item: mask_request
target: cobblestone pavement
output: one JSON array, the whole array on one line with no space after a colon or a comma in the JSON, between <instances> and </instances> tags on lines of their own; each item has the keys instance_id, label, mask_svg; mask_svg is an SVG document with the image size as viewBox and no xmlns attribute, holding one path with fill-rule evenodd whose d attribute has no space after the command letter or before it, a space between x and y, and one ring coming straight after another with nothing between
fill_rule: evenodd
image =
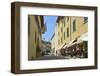
<instances>
[{"instance_id":1,"label":"cobblestone pavement","mask_svg":"<svg viewBox=\"0 0 100 76\"><path fill-rule=\"evenodd\" d=\"M36 59L37 60L44 60L57 59L64 59L66 58L59 56L55 56L46 55L42 56Z\"/></svg>"}]
</instances>

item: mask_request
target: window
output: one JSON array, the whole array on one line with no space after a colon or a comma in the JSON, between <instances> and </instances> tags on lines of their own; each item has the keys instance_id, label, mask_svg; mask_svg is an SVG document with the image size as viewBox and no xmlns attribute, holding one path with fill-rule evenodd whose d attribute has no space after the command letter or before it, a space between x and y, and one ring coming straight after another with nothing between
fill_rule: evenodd
<instances>
[{"instance_id":1,"label":"window","mask_svg":"<svg viewBox=\"0 0 100 76\"><path fill-rule=\"evenodd\" d=\"M28 16L28 36L30 36L30 16Z\"/></svg>"},{"instance_id":2,"label":"window","mask_svg":"<svg viewBox=\"0 0 100 76\"><path fill-rule=\"evenodd\" d=\"M67 37L69 37L69 28L67 28Z\"/></svg>"},{"instance_id":3,"label":"window","mask_svg":"<svg viewBox=\"0 0 100 76\"><path fill-rule=\"evenodd\" d=\"M63 27L64 24L64 19L61 19L61 23Z\"/></svg>"},{"instance_id":4,"label":"window","mask_svg":"<svg viewBox=\"0 0 100 76\"><path fill-rule=\"evenodd\" d=\"M77 31L76 30L76 21L74 19L73 24L73 32Z\"/></svg>"},{"instance_id":5,"label":"window","mask_svg":"<svg viewBox=\"0 0 100 76\"><path fill-rule=\"evenodd\" d=\"M60 41L58 39L58 45L60 45Z\"/></svg>"},{"instance_id":6,"label":"window","mask_svg":"<svg viewBox=\"0 0 100 76\"><path fill-rule=\"evenodd\" d=\"M36 32L35 31L35 43L37 40L36 41L37 37Z\"/></svg>"},{"instance_id":7,"label":"window","mask_svg":"<svg viewBox=\"0 0 100 76\"><path fill-rule=\"evenodd\" d=\"M64 41L65 39L65 31L64 33Z\"/></svg>"},{"instance_id":8,"label":"window","mask_svg":"<svg viewBox=\"0 0 100 76\"><path fill-rule=\"evenodd\" d=\"M62 33L62 29L61 27L61 31Z\"/></svg>"},{"instance_id":9,"label":"window","mask_svg":"<svg viewBox=\"0 0 100 76\"><path fill-rule=\"evenodd\" d=\"M88 21L88 17L84 17L84 23L87 23Z\"/></svg>"},{"instance_id":10,"label":"window","mask_svg":"<svg viewBox=\"0 0 100 76\"><path fill-rule=\"evenodd\" d=\"M67 17L67 23L69 21L69 17Z\"/></svg>"}]
</instances>

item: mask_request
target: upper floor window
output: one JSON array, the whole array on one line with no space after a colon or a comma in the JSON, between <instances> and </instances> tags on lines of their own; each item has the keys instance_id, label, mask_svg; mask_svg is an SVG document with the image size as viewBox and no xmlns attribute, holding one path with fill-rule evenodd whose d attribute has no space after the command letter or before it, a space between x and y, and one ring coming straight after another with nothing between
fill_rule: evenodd
<instances>
[{"instance_id":1,"label":"upper floor window","mask_svg":"<svg viewBox=\"0 0 100 76\"><path fill-rule=\"evenodd\" d=\"M66 19L64 17L64 28L66 25Z\"/></svg>"},{"instance_id":2,"label":"upper floor window","mask_svg":"<svg viewBox=\"0 0 100 76\"><path fill-rule=\"evenodd\" d=\"M69 37L69 28L67 28L67 37Z\"/></svg>"},{"instance_id":3,"label":"upper floor window","mask_svg":"<svg viewBox=\"0 0 100 76\"><path fill-rule=\"evenodd\" d=\"M64 25L64 19L61 19L61 23L63 27Z\"/></svg>"},{"instance_id":4,"label":"upper floor window","mask_svg":"<svg viewBox=\"0 0 100 76\"><path fill-rule=\"evenodd\" d=\"M76 30L76 20L74 20L73 23L73 32L77 31Z\"/></svg>"},{"instance_id":5,"label":"upper floor window","mask_svg":"<svg viewBox=\"0 0 100 76\"><path fill-rule=\"evenodd\" d=\"M65 31L64 33L64 41L65 39Z\"/></svg>"},{"instance_id":6,"label":"upper floor window","mask_svg":"<svg viewBox=\"0 0 100 76\"><path fill-rule=\"evenodd\" d=\"M67 17L67 23L69 21L69 17Z\"/></svg>"},{"instance_id":7,"label":"upper floor window","mask_svg":"<svg viewBox=\"0 0 100 76\"><path fill-rule=\"evenodd\" d=\"M63 32L63 28L61 28L61 32Z\"/></svg>"},{"instance_id":8,"label":"upper floor window","mask_svg":"<svg viewBox=\"0 0 100 76\"><path fill-rule=\"evenodd\" d=\"M28 36L30 36L30 16L28 16Z\"/></svg>"},{"instance_id":9,"label":"upper floor window","mask_svg":"<svg viewBox=\"0 0 100 76\"><path fill-rule=\"evenodd\" d=\"M35 43L37 40L36 41L37 38L37 33L35 31Z\"/></svg>"},{"instance_id":10,"label":"upper floor window","mask_svg":"<svg viewBox=\"0 0 100 76\"><path fill-rule=\"evenodd\" d=\"M84 23L87 23L88 21L88 17L84 17Z\"/></svg>"}]
</instances>

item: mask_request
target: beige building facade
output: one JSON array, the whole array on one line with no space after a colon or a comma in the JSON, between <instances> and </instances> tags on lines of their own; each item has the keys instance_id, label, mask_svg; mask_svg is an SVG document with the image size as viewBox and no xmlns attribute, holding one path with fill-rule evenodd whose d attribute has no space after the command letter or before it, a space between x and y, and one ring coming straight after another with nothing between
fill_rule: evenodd
<instances>
[{"instance_id":1,"label":"beige building facade","mask_svg":"<svg viewBox=\"0 0 100 76\"><path fill-rule=\"evenodd\" d=\"M56 55L55 48L55 44L56 46L55 41L55 34L52 35L54 36L52 36L50 41L52 46L51 47L51 54L52 54Z\"/></svg>"},{"instance_id":2,"label":"beige building facade","mask_svg":"<svg viewBox=\"0 0 100 76\"><path fill-rule=\"evenodd\" d=\"M66 16L58 16L57 22L55 28L55 40L53 40L55 43L55 49L58 53L59 55L59 50L67 46L67 47L72 44L73 41L77 39L77 40L83 37L84 34L85 38L85 40L88 36L87 32L88 34L88 18L87 17L83 17L69 16L64 17ZM51 46L53 46L52 44Z\"/></svg>"},{"instance_id":3,"label":"beige building facade","mask_svg":"<svg viewBox=\"0 0 100 76\"><path fill-rule=\"evenodd\" d=\"M41 43L42 37L41 35L43 35L41 34L45 32L45 27L43 21L43 17L41 16L28 15L28 60L32 60L40 56L41 49L40 51L42 43L42 41Z\"/></svg>"}]
</instances>

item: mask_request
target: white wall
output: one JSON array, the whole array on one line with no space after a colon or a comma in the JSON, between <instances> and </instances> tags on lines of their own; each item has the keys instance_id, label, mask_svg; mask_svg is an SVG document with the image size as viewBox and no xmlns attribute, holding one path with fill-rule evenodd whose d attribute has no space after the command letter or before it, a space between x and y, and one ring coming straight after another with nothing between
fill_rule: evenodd
<instances>
[{"instance_id":1,"label":"white wall","mask_svg":"<svg viewBox=\"0 0 100 76\"><path fill-rule=\"evenodd\" d=\"M0 5L0 76L17 76L15 75L11 73L10 72L10 68L11 52L11 42L10 38L11 34L11 25L10 20L11 22L10 7L10 3L14 1L25 1L36 2L51 3L63 4L67 4L82 5L86 5L95 6L99 6L98 21L100 21L100 0L9 0L11 1L7 0L1 0ZM99 66L98 70L89 70L73 71L58 72L46 73L30 74L24 74L24 76L56 76L54 75L59 76L83 76L81 75L86 76L99 76L100 65L100 58L99 60ZM98 38L99 40L98 41L100 47L100 34L99 35ZM100 48L98 49L99 59L100 57ZM100 23L97 24L99 24L98 28L100 28ZM19 75L18 76L23 76L23 74ZM100 30L98 30L98 34L99 32L100 33L100 31Z\"/></svg>"}]
</instances>

